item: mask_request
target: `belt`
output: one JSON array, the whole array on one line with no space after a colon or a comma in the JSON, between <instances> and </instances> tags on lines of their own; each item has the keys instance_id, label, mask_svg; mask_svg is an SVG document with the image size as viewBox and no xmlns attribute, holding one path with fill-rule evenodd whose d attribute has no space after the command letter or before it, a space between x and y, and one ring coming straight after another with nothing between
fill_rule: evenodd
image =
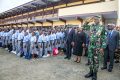
<instances>
[{"instance_id":1,"label":"belt","mask_svg":"<svg viewBox=\"0 0 120 80\"><path fill-rule=\"evenodd\" d=\"M22 40L17 40L20 41Z\"/></svg>"}]
</instances>

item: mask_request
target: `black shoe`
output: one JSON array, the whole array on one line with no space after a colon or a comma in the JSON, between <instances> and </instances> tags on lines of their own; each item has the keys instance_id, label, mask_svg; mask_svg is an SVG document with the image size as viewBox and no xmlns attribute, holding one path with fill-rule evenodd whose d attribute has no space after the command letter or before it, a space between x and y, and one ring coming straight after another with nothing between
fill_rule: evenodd
<instances>
[{"instance_id":1,"label":"black shoe","mask_svg":"<svg viewBox=\"0 0 120 80\"><path fill-rule=\"evenodd\" d=\"M93 76L93 73L89 72L89 73L85 75L85 78L89 78Z\"/></svg>"},{"instance_id":2,"label":"black shoe","mask_svg":"<svg viewBox=\"0 0 120 80\"><path fill-rule=\"evenodd\" d=\"M115 63L119 63L120 61L115 61Z\"/></svg>"},{"instance_id":3,"label":"black shoe","mask_svg":"<svg viewBox=\"0 0 120 80\"><path fill-rule=\"evenodd\" d=\"M107 67L102 67L101 70L103 70L107 69Z\"/></svg>"},{"instance_id":4,"label":"black shoe","mask_svg":"<svg viewBox=\"0 0 120 80\"><path fill-rule=\"evenodd\" d=\"M84 64L87 66L91 64L89 63Z\"/></svg>"},{"instance_id":5,"label":"black shoe","mask_svg":"<svg viewBox=\"0 0 120 80\"><path fill-rule=\"evenodd\" d=\"M97 73L93 73L92 80L97 80Z\"/></svg>"},{"instance_id":6,"label":"black shoe","mask_svg":"<svg viewBox=\"0 0 120 80\"><path fill-rule=\"evenodd\" d=\"M72 59L68 57L68 60Z\"/></svg>"},{"instance_id":7,"label":"black shoe","mask_svg":"<svg viewBox=\"0 0 120 80\"><path fill-rule=\"evenodd\" d=\"M112 72L112 68L111 70L109 67L108 72Z\"/></svg>"},{"instance_id":8,"label":"black shoe","mask_svg":"<svg viewBox=\"0 0 120 80\"><path fill-rule=\"evenodd\" d=\"M66 59L68 59L68 57L63 58Z\"/></svg>"}]
</instances>

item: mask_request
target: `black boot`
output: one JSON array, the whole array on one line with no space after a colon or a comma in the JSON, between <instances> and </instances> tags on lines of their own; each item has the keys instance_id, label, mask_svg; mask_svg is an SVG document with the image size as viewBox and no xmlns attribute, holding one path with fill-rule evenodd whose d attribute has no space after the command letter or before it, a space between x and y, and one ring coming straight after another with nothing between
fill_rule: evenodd
<instances>
[{"instance_id":1,"label":"black boot","mask_svg":"<svg viewBox=\"0 0 120 80\"><path fill-rule=\"evenodd\" d=\"M97 80L97 72L94 72L92 78L92 80Z\"/></svg>"},{"instance_id":2,"label":"black boot","mask_svg":"<svg viewBox=\"0 0 120 80\"><path fill-rule=\"evenodd\" d=\"M85 75L85 78L89 78L93 76L93 72L91 70L89 73Z\"/></svg>"}]
</instances>

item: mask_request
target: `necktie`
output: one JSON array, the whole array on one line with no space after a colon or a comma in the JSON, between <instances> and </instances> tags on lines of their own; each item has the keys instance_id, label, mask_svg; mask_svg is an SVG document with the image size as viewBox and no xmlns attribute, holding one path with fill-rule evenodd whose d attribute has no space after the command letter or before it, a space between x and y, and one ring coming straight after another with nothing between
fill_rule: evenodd
<instances>
[{"instance_id":1,"label":"necktie","mask_svg":"<svg viewBox=\"0 0 120 80\"><path fill-rule=\"evenodd\" d=\"M109 39L110 39L112 35L112 31L110 31L108 35Z\"/></svg>"}]
</instances>

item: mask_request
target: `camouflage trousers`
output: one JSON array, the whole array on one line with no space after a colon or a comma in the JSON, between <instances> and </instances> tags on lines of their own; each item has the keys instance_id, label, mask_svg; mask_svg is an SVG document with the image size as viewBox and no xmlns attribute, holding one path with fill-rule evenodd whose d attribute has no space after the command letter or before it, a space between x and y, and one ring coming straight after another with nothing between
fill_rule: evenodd
<instances>
[{"instance_id":1,"label":"camouflage trousers","mask_svg":"<svg viewBox=\"0 0 120 80\"><path fill-rule=\"evenodd\" d=\"M93 48L90 47L88 51L88 59L90 64L89 69L90 67L90 71L93 71L91 72L96 73L98 71L100 58L100 54L99 49Z\"/></svg>"}]
</instances>

